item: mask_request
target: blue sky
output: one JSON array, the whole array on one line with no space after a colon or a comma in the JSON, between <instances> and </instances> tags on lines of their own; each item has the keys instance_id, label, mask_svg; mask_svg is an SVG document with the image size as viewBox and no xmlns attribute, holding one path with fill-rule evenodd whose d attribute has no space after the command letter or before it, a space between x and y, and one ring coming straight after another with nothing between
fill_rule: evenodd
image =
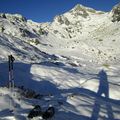
<instances>
[{"instance_id":1,"label":"blue sky","mask_svg":"<svg viewBox=\"0 0 120 120\"><path fill-rule=\"evenodd\" d=\"M39 22L43 22L52 21L52 20L56 15L61 14L69 10L75 6L77 4L81 4L86 6L91 7L97 10L108 11L110 11L114 5L118 4L120 1L120 0L0 0L0 13L16 13L21 14L27 18L28 19L32 19L34 21Z\"/></svg>"}]
</instances>

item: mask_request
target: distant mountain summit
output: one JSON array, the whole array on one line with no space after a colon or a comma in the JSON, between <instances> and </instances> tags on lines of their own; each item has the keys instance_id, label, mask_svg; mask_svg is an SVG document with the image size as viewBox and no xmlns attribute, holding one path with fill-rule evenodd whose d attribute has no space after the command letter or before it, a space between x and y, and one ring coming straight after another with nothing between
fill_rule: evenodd
<instances>
[{"instance_id":1,"label":"distant mountain summit","mask_svg":"<svg viewBox=\"0 0 120 120\"><path fill-rule=\"evenodd\" d=\"M90 13L97 14L97 13L101 13L101 14L105 12L101 11L97 11L94 9L87 7L84 6L80 4L78 4L71 10L69 11L76 16L81 16L85 18L89 16Z\"/></svg>"},{"instance_id":2,"label":"distant mountain summit","mask_svg":"<svg viewBox=\"0 0 120 120\"><path fill-rule=\"evenodd\" d=\"M89 16L87 8L79 4L77 4L71 11L70 9L70 13L75 16L82 16L83 18L87 18Z\"/></svg>"},{"instance_id":3,"label":"distant mountain summit","mask_svg":"<svg viewBox=\"0 0 120 120\"><path fill-rule=\"evenodd\" d=\"M104 16L105 12L99 11L97 11L91 8L82 6L83 5L77 4L76 6L69 11L61 15L56 16L51 24L50 29L54 29L53 32L53 33L58 34L59 37L64 38L74 38L78 36L83 32L84 32L83 28L84 24L87 24L84 22L89 22L89 21L93 22L95 19L95 21L100 18L97 17L101 16L101 18ZM89 28L91 29L90 26ZM91 24L93 24L92 22ZM59 29L60 28L62 29Z\"/></svg>"}]
</instances>

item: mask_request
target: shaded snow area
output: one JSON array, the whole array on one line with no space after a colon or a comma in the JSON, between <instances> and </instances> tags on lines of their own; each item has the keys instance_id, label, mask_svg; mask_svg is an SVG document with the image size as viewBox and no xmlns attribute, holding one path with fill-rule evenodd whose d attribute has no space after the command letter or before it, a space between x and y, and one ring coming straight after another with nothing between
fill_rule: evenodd
<instances>
[{"instance_id":1,"label":"shaded snow area","mask_svg":"<svg viewBox=\"0 0 120 120\"><path fill-rule=\"evenodd\" d=\"M53 22L43 23L37 23L27 19L21 15L17 14L8 14L0 13L0 120L70 120L120 120L120 3L109 12L96 11L96 10L78 4L71 10L61 15L57 15L53 20ZM15 59L14 63L13 70L14 88L10 89L9 87L8 64L8 55L12 55ZM51 107L53 111L49 111ZM33 118L29 118L34 114Z\"/></svg>"},{"instance_id":2,"label":"shaded snow area","mask_svg":"<svg viewBox=\"0 0 120 120\"><path fill-rule=\"evenodd\" d=\"M109 69L101 68L101 66L97 66L97 67L93 65L94 67L88 65L79 67L76 67L67 63L67 61L61 62L46 61L48 62L42 62L38 64L29 64L25 63L15 62L14 67L15 81L16 87L12 91L5 87L0 87L0 120L26 120L29 113L32 108L36 105L40 105L43 111L47 109L50 105L54 106L55 110L55 114L52 120L80 120L78 119L87 120L120 120L120 94L119 66L113 66ZM1 82L1 86L5 86L8 82L7 69L7 62L3 62L0 66L1 71L0 72L1 78L2 78ZM27 90L29 91L34 90L35 94L39 94L39 98L29 95L25 95ZM40 120L41 118L40 116L32 118L36 120ZM14 112L9 112L11 108ZM20 86L24 86L21 90Z\"/></svg>"}]
</instances>

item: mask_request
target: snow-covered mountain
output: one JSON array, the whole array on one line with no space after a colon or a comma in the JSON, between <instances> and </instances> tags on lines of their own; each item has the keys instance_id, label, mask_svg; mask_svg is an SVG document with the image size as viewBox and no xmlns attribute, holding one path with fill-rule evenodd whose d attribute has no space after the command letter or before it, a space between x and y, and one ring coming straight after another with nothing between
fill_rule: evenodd
<instances>
[{"instance_id":1,"label":"snow-covered mountain","mask_svg":"<svg viewBox=\"0 0 120 120\"><path fill-rule=\"evenodd\" d=\"M52 22L42 23L37 23L27 19L21 15L17 14L13 14L3 13L0 14L0 86L5 86L8 82L8 61L8 55L12 54L16 60L14 66L15 84L17 87L24 86L24 90L28 89L33 90L38 93L43 97L38 100L34 99L29 100L29 99L22 96L21 101L17 100L20 93L18 92L16 98L12 99L13 98L10 92L7 88L0 88L0 120L20 120L25 119L28 113L28 109L32 108L32 105L39 104L43 107L46 105L51 104L56 107L57 111L54 119L57 120L97 120L98 118L101 120L119 120L120 118L120 58L120 4L114 6L112 10L108 12L98 11L88 7L83 6L79 4L73 8L63 14L55 16ZM9 107L8 101L10 97L15 104L16 103L15 113L9 115L9 111L3 110ZM17 91L18 87L17 89L16 87L15 92ZM103 92L103 95L99 94Z\"/></svg>"},{"instance_id":2,"label":"snow-covered mountain","mask_svg":"<svg viewBox=\"0 0 120 120\"><path fill-rule=\"evenodd\" d=\"M26 20L26 18L22 16L17 14L13 15L9 14L0 14L0 26L1 36L2 38L7 37L7 38L13 40L14 38L14 42L9 40L11 45L11 43L14 44L19 41L24 42L29 45L33 45L39 49L49 53L52 54L70 55L72 52L74 57L80 57L82 56L88 59L90 59L90 61L101 62L108 62L119 61L119 53L120 49L119 44L120 25L119 18L119 4L113 8L110 12L107 12L97 11L91 8L85 7L79 4L74 7L74 8L67 12L61 15L57 15L53 20L53 22L45 23L37 23L30 20ZM71 50L70 54L67 53ZM64 48L64 53L63 51Z\"/></svg>"},{"instance_id":3,"label":"snow-covered mountain","mask_svg":"<svg viewBox=\"0 0 120 120\"><path fill-rule=\"evenodd\" d=\"M63 49L66 51L72 50L70 51L77 54L78 56L82 54L84 56L90 56L87 58L92 59L98 61L96 62L105 61L103 62L120 60L119 59L119 47L115 47L119 45L120 23L120 22L114 19L117 19L117 15L114 9L117 9L117 7L114 7L112 11L105 13L106 12L96 11L90 8L85 7L81 5L78 5L73 8L73 9L66 13L55 17L53 22L51 23L49 28L47 30L55 36L55 39L60 39L56 42L59 43L58 49L60 45L62 50Z\"/></svg>"}]
</instances>

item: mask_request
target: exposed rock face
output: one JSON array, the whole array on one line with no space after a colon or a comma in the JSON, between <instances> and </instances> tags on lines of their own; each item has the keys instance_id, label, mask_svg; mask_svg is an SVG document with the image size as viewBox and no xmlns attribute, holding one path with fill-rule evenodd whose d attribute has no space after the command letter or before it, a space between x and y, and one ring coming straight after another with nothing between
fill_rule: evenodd
<instances>
[{"instance_id":1,"label":"exposed rock face","mask_svg":"<svg viewBox=\"0 0 120 120\"><path fill-rule=\"evenodd\" d=\"M64 24L69 25L70 23L66 17L62 15L58 15L60 16L56 16L55 19L59 24Z\"/></svg>"},{"instance_id":2,"label":"exposed rock face","mask_svg":"<svg viewBox=\"0 0 120 120\"><path fill-rule=\"evenodd\" d=\"M28 21L26 19L26 18L19 14L15 14L13 15L9 14L5 14L6 18L11 21L24 22Z\"/></svg>"},{"instance_id":3,"label":"exposed rock face","mask_svg":"<svg viewBox=\"0 0 120 120\"><path fill-rule=\"evenodd\" d=\"M113 14L112 19L113 17L112 22L117 22L115 21L119 22L120 20L120 2L119 4L114 7L113 6L112 12Z\"/></svg>"},{"instance_id":4,"label":"exposed rock face","mask_svg":"<svg viewBox=\"0 0 120 120\"><path fill-rule=\"evenodd\" d=\"M82 16L83 18L87 18L89 15L86 8L79 4L77 5L72 9L74 10L71 10L71 13L75 15L73 16Z\"/></svg>"}]
</instances>

